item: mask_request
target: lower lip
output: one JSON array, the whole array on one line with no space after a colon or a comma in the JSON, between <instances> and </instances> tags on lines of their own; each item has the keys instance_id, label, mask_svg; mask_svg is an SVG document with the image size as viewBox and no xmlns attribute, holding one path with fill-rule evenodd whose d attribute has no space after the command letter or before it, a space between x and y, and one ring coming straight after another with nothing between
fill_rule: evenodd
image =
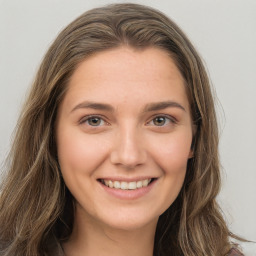
<instances>
[{"instance_id":1,"label":"lower lip","mask_svg":"<svg viewBox=\"0 0 256 256\"><path fill-rule=\"evenodd\" d=\"M132 190L126 190L111 188L105 185L100 182L99 183L104 190L110 195L123 200L134 200L144 196L149 193L156 183L157 181L157 179L154 180L154 181L150 183L147 187L144 187Z\"/></svg>"}]
</instances>

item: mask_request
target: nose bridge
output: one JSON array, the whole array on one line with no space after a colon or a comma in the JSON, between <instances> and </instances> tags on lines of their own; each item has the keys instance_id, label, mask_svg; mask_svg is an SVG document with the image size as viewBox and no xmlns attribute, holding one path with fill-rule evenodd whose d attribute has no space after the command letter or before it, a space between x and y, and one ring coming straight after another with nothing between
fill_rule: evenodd
<instances>
[{"instance_id":1,"label":"nose bridge","mask_svg":"<svg viewBox=\"0 0 256 256\"><path fill-rule=\"evenodd\" d=\"M134 168L135 166L143 164L146 160L146 151L144 147L144 143L142 143L143 139L141 130L133 124L129 122L119 127L115 140L111 154L111 162L114 164L118 164L123 166L127 168Z\"/></svg>"}]
</instances>

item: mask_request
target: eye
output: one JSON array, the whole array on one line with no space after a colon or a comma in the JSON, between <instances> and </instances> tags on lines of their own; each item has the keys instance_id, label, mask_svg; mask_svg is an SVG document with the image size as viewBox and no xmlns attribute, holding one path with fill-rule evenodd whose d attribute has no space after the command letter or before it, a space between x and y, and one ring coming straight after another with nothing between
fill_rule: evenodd
<instances>
[{"instance_id":1,"label":"eye","mask_svg":"<svg viewBox=\"0 0 256 256\"><path fill-rule=\"evenodd\" d=\"M166 117L157 117L152 120L155 125L157 126L161 126L165 125L166 121Z\"/></svg>"},{"instance_id":2,"label":"eye","mask_svg":"<svg viewBox=\"0 0 256 256\"><path fill-rule=\"evenodd\" d=\"M95 127L104 125L106 123L101 117L95 116L90 116L88 117L84 117L86 118L82 119L80 123L83 124L87 124L87 125Z\"/></svg>"},{"instance_id":3,"label":"eye","mask_svg":"<svg viewBox=\"0 0 256 256\"><path fill-rule=\"evenodd\" d=\"M165 126L172 123L176 123L175 122L171 117L163 116L157 116L151 120L148 124L150 125L157 126Z\"/></svg>"}]
</instances>

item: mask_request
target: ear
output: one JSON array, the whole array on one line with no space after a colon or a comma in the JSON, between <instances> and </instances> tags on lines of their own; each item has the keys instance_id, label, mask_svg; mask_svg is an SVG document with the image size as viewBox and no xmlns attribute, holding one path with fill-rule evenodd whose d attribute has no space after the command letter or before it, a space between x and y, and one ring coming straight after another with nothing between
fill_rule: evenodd
<instances>
[{"instance_id":1,"label":"ear","mask_svg":"<svg viewBox=\"0 0 256 256\"><path fill-rule=\"evenodd\" d=\"M194 157L194 151L191 149L188 156L188 159L190 159Z\"/></svg>"}]
</instances>

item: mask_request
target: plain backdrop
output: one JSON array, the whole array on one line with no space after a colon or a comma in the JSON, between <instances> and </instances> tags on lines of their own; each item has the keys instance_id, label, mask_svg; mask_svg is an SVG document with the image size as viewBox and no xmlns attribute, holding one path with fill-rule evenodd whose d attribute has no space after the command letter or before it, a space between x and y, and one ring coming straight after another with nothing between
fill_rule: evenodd
<instances>
[{"instance_id":1,"label":"plain backdrop","mask_svg":"<svg viewBox=\"0 0 256 256\"><path fill-rule=\"evenodd\" d=\"M163 0L151 1L142 0L132 2L144 4L157 8L173 19L187 34L198 50L205 62L218 97L218 112L221 135L220 152L223 169L223 187L219 199L230 227L233 232L248 239L256 241L256 169L254 161L256 157L256 22L256 0ZM2 163L9 149L11 137L14 128L26 93L34 77L42 57L60 30L80 14L89 9L110 3L127 1L117 1L97 0L91 1L77 0L0 0L0 124L0 159ZM248 255L255 255L252 249L248 249Z\"/></svg>"}]
</instances>

